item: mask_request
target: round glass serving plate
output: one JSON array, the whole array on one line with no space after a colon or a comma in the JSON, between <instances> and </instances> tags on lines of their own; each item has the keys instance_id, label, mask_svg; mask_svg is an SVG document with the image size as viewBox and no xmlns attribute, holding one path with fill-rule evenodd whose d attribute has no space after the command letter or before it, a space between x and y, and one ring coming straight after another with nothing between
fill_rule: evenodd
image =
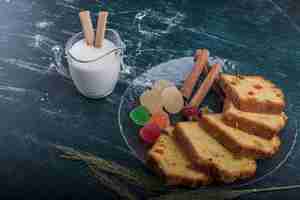
<instances>
[{"instance_id":1,"label":"round glass serving plate","mask_svg":"<svg viewBox=\"0 0 300 200\"><path fill-rule=\"evenodd\" d=\"M184 80L184 79L191 70L193 65L193 57L186 57L173 60L158 65L154 67L137 77L126 90L123 95L120 102L118 116L120 130L121 134L129 148L138 159L146 165L146 161L147 151L149 150L149 146L145 145L140 139L138 134L141 127L133 123L129 117L129 112L138 105L140 95L157 80L168 80L173 82L180 88ZM256 176L250 179L233 183L228 185L230 187L239 187L255 183L262 180L276 171L284 164L293 150L296 142L297 132L297 126L296 119L293 119L293 116L289 116L288 125L280 132L281 142L281 146L279 152L271 158L257 161L257 169ZM245 63L241 63L215 57L210 57L209 64L212 64L216 62L221 62L223 65L223 72L234 74L261 75L267 78L272 77L270 71L266 72L264 67L257 67ZM202 106L207 106L216 112L220 111L221 107L217 96L210 91ZM285 90L285 95L288 100L289 94ZM176 122L176 116L174 120L172 117L171 121ZM287 110L289 110L289 103L287 106ZM277 84L276 80L272 79L272 80Z\"/></svg>"}]
</instances>

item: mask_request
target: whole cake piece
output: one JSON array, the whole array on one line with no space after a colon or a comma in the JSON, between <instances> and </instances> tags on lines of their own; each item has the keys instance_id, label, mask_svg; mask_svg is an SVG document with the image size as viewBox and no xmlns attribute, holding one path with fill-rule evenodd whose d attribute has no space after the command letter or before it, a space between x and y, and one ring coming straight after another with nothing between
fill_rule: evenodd
<instances>
[{"instance_id":1,"label":"whole cake piece","mask_svg":"<svg viewBox=\"0 0 300 200\"><path fill-rule=\"evenodd\" d=\"M227 98L230 98L235 106L240 110L248 112L264 113L273 114L280 114L283 112L285 105L284 95L282 91L276 85L260 76L246 76L236 75L222 74L219 81L220 85L224 91Z\"/></svg>"},{"instance_id":2,"label":"whole cake piece","mask_svg":"<svg viewBox=\"0 0 300 200\"><path fill-rule=\"evenodd\" d=\"M284 127L287 121L287 116L283 112L280 114L268 114L258 113L246 112L238 110L234 105L229 99L225 99L224 103L223 120L226 124L232 127L240 129L250 134L253 134L263 138L270 139L277 135Z\"/></svg>"},{"instance_id":3,"label":"whole cake piece","mask_svg":"<svg viewBox=\"0 0 300 200\"><path fill-rule=\"evenodd\" d=\"M201 168L205 168L211 172L216 180L227 183L229 183L239 179L243 179L251 177L255 175L256 169L256 161L253 159L241 156L236 155L227 149L213 137L196 122L179 122L176 126L175 132L175 136L177 140L182 146L187 154L194 163Z\"/></svg>"},{"instance_id":4,"label":"whole cake piece","mask_svg":"<svg viewBox=\"0 0 300 200\"><path fill-rule=\"evenodd\" d=\"M169 130L170 135L162 134L157 141L153 146L148 153L148 163L162 176L166 179L166 185L181 185L193 187L201 185L206 185L212 182L212 178L208 174L201 170L196 168L193 163L189 160L180 147L176 142L174 137L172 134L172 130Z\"/></svg>"},{"instance_id":5,"label":"whole cake piece","mask_svg":"<svg viewBox=\"0 0 300 200\"><path fill-rule=\"evenodd\" d=\"M280 140L278 136L276 136L270 139L265 139L248 133L236 128L234 128L225 124L222 119L223 118L222 114L206 114L202 116L201 121L203 128L207 130L212 136L226 147L226 148L235 153L255 158L264 158L273 156L278 150L280 146Z\"/></svg>"}]
</instances>

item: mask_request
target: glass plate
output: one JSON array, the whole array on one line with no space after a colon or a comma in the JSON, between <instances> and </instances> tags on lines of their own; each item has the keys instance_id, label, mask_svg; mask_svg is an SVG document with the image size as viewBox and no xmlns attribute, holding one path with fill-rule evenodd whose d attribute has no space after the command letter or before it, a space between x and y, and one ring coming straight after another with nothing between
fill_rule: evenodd
<instances>
[{"instance_id":1,"label":"glass plate","mask_svg":"<svg viewBox=\"0 0 300 200\"><path fill-rule=\"evenodd\" d=\"M126 143L135 156L145 164L147 150L150 148L142 143L138 135L138 132L141 127L133 123L129 117L129 113L138 103L138 99L139 97L145 89L152 85L154 81L163 79L173 81L179 88L187 74L191 71L193 64L193 57L185 57L160 64L152 68L135 79L129 87L125 91L121 99L118 116L120 131ZM284 130L280 133L282 141L280 150L273 158L257 161L257 172L255 177L249 180L236 182L227 186L235 187L248 185L261 180L273 173L283 165L291 154L296 142L297 132L297 125L296 120L289 116L289 120L287 125ZM216 57L210 57L209 62L211 64L217 62L221 62L223 65L223 71L229 73L252 74L258 74L266 77L270 77L270 72L264 72L264 68L260 67L254 67L251 65L244 63L240 63ZM220 107L217 102L215 94L210 93L202 105L207 105L214 111L220 111ZM285 93L288 100L289 93Z\"/></svg>"}]
</instances>

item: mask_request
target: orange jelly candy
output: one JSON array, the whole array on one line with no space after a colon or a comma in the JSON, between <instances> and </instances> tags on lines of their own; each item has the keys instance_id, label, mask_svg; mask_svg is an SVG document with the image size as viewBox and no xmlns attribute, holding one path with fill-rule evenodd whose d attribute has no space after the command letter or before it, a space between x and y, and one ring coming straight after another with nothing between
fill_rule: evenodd
<instances>
[{"instance_id":1,"label":"orange jelly candy","mask_svg":"<svg viewBox=\"0 0 300 200\"><path fill-rule=\"evenodd\" d=\"M161 129L164 129L168 127L169 125L170 127L170 122L169 115L167 113L163 112L161 112L153 114L150 120L150 124L151 123L157 124Z\"/></svg>"}]
</instances>

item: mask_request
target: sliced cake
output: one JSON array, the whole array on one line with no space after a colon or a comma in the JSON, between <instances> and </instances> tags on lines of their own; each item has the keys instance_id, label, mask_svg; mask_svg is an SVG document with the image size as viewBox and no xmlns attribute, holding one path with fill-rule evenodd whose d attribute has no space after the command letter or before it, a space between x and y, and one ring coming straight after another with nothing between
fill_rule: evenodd
<instances>
[{"instance_id":1,"label":"sliced cake","mask_svg":"<svg viewBox=\"0 0 300 200\"><path fill-rule=\"evenodd\" d=\"M228 125L242 130L250 134L253 134L267 139L271 139L279 133L279 131L283 129L285 125L287 120L287 116L283 113L279 114L267 114L247 112L241 111L237 109L229 99L225 99L224 104L223 121Z\"/></svg>"},{"instance_id":2,"label":"sliced cake","mask_svg":"<svg viewBox=\"0 0 300 200\"><path fill-rule=\"evenodd\" d=\"M149 157L148 163L161 175L165 178L168 185L182 185L194 187L196 186L209 184L213 180L208 174L201 170L196 168L194 164L190 161L177 144L175 140L174 136L170 134L162 134L157 141L150 150L148 154L148 159Z\"/></svg>"},{"instance_id":3,"label":"sliced cake","mask_svg":"<svg viewBox=\"0 0 300 200\"><path fill-rule=\"evenodd\" d=\"M204 128L215 138L227 148L233 152L242 155L246 155L255 158L261 158L270 157L275 154L278 150L280 146L280 140L278 136L276 136L271 139L265 139L248 133L236 128L227 125L223 122L222 118L223 118L222 114L207 114L202 116L201 120L203 128Z\"/></svg>"},{"instance_id":4,"label":"sliced cake","mask_svg":"<svg viewBox=\"0 0 300 200\"><path fill-rule=\"evenodd\" d=\"M267 113L276 114L280 114L283 112L285 105L284 95L281 89L277 88L272 82L267 80L260 76L240 76L225 74L221 74L219 83L225 93L226 97L230 98L236 107L240 110L248 112Z\"/></svg>"},{"instance_id":5,"label":"sliced cake","mask_svg":"<svg viewBox=\"0 0 300 200\"><path fill-rule=\"evenodd\" d=\"M205 168L211 172L217 180L228 183L234 181L238 179L242 179L254 176L256 171L256 161L250 158L238 156L234 154L217 141L214 137L199 125L198 122L180 122L176 124L175 132L175 136L177 140L182 146L187 154L194 163L201 168Z\"/></svg>"}]
</instances>

